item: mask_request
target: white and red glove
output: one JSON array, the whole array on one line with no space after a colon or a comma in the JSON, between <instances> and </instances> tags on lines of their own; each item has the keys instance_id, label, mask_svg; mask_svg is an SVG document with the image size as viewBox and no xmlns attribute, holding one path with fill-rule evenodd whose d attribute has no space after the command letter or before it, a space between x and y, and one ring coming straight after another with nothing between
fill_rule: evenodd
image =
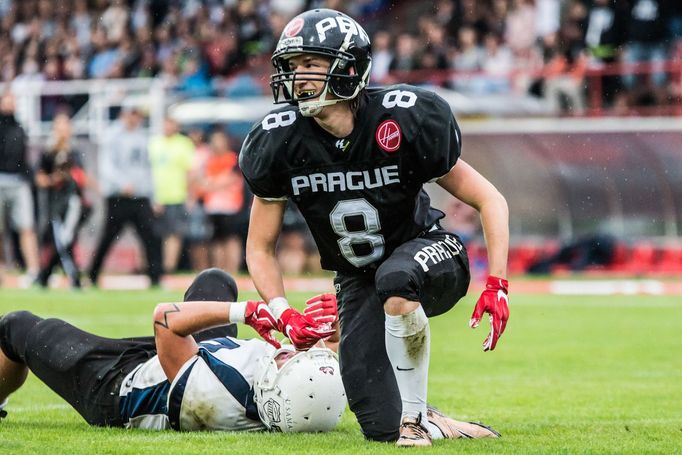
<instances>
[{"instance_id":1,"label":"white and red glove","mask_svg":"<svg viewBox=\"0 0 682 455\"><path fill-rule=\"evenodd\" d=\"M230 322L240 322L248 325L254 329L265 341L279 349L281 345L277 339L273 335L272 330L278 330L277 321L275 317L266 303L262 301L248 301L246 302L236 302L231 304L230 309Z\"/></svg>"},{"instance_id":2,"label":"white and red glove","mask_svg":"<svg viewBox=\"0 0 682 455\"><path fill-rule=\"evenodd\" d=\"M335 333L335 329L328 325L316 321L311 317L305 315L290 307L284 298L277 298L270 301L270 306L274 313L279 315L277 318L277 326L278 330L287 336L297 350L308 350L317 343L320 339L324 339L329 337Z\"/></svg>"},{"instance_id":3,"label":"white and red glove","mask_svg":"<svg viewBox=\"0 0 682 455\"><path fill-rule=\"evenodd\" d=\"M335 294L326 293L313 297L306 301L306 307L304 310L304 315L321 324L328 324L330 326L336 323L339 317L338 314L337 302Z\"/></svg>"},{"instance_id":4,"label":"white and red glove","mask_svg":"<svg viewBox=\"0 0 682 455\"><path fill-rule=\"evenodd\" d=\"M491 327L490 332L483 344L483 351L492 351L496 346L498 340L504 331L509 317L508 298L508 280L492 276L489 276L486 283L486 288L482 293L477 302L468 325L472 328L477 328L484 313L488 313Z\"/></svg>"}]
</instances>

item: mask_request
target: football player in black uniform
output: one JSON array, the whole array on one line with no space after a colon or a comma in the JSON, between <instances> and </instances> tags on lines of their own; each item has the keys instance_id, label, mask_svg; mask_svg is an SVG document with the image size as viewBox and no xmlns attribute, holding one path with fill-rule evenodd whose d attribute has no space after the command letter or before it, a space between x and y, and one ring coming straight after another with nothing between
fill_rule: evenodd
<instances>
[{"instance_id":1,"label":"football player in black uniform","mask_svg":"<svg viewBox=\"0 0 682 455\"><path fill-rule=\"evenodd\" d=\"M319 9L304 12L290 21L284 30L272 58L275 69L271 84L276 102L290 105L272 111L250 131L241 151L240 164L254 197L246 253L249 270L257 289L277 317L279 327L300 350L310 346L327 332L289 307L274 252L287 199L299 207L315 239L324 269L334 270L341 325L340 361L342 375L350 406L367 438L383 441L396 440L399 446L429 446L433 438L497 436L493 430L474 424L467 433L453 431L450 419L426 405L429 352L429 318L448 311L467 293L470 277L467 253L458 236L442 229L438 221L445 215L432 207L422 185L433 180L450 193L479 211L487 244L491 275L469 324L476 328L484 312L489 313L492 327L483 350L493 350L508 318L506 269L508 244L508 209L504 197L481 175L460 158L461 134L448 104L433 93L407 84L367 90L371 64L370 41L365 31L353 19L335 10Z\"/></svg>"}]
</instances>

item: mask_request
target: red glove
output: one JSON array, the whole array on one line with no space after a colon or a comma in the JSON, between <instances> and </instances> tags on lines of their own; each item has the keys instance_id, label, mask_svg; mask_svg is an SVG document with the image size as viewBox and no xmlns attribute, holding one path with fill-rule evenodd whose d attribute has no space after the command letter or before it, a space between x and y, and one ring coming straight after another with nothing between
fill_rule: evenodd
<instances>
[{"instance_id":1,"label":"red glove","mask_svg":"<svg viewBox=\"0 0 682 455\"><path fill-rule=\"evenodd\" d=\"M277 321L267 304L262 301L247 301L246 308L244 315L244 322L256 330L259 335L267 342L279 349L281 345L274 337L271 330L277 330Z\"/></svg>"},{"instance_id":2,"label":"red glove","mask_svg":"<svg viewBox=\"0 0 682 455\"><path fill-rule=\"evenodd\" d=\"M496 346L498 340L504 331L509 317L508 300L508 280L492 276L489 276L486 283L486 288L482 293L476 304L470 320L469 325L472 329L478 327L484 312L489 314L491 330L483 345L484 351L492 351Z\"/></svg>"},{"instance_id":3,"label":"red glove","mask_svg":"<svg viewBox=\"0 0 682 455\"><path fill-rule=\"evenodd\" d=\"M336 298L335 294L331 294L327 293L316 296L306 301L306 307L304 311L304 315L310 318L314 321L320 324L327 324L332 325L338 321L338 311Z\"/></svg>"},{"instance_id":4,"label":"red glove","mask_svg":"<svg viewBox=\"0 0 682 455\"><path fill-rule=\"evenodd\" d=\"M281 315L278 321L278 330L285 334L289 339L297 350L308 350L320 340L327 338L334 334L336 330L328 326L324 326L318 323L310 317L304 315L292 308L287 308Z\"/></svg>"}]
</instances>

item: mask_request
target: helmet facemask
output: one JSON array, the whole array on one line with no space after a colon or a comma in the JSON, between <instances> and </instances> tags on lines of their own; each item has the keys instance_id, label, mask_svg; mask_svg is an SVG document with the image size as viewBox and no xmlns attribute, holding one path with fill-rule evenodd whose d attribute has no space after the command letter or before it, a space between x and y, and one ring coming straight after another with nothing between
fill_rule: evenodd
<instances>
[{"instance_id":1,"label":"helmet facemask","mask_svg":"<svg viewBox=\"0 0 682 455\"><path fill-rule=\"evenodd\" d=\"M364 76L369 73L371 65L368 64L364 74L359 74L354 55L344 52L337 57L333 59L327 72L297 72L288 70L288 59L301 54L289 54L273 58L273 63L278 72L271 76L271 86L276 104L286 102L298 105L303 116L316 116L324 106L332 105L342 101L354 99L365 86ZM296 93L296 85L302 81L324 81L322 88L315 93L307 95L300 95ZM328 58L327 54L320 57Z\"/></svg>"}]
</instances>

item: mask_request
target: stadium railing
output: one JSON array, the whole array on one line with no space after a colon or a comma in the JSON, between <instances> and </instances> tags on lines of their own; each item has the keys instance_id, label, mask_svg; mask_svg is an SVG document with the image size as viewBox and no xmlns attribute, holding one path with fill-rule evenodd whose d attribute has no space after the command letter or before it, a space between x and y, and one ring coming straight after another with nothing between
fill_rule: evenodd
<instances>
[{"instance_id":1,"label":"stadium railing","mask_svg":"<svg viewBox=\"0 0 682 455\"><path fill-rule=\"evenodd\" d=\"M56 112L64 110L71 116L75 135L86 136L97 143L107 125L116 119L119 109L125 106L134 106L140 108L149 117L149 128L154 132L160 132L167 105L171 100L169 89L161 79L137 78L135 79L98 79L61 81L15 80L9 85L17 100L17 117L34 143L41 140L50 134L53 116ZM7 88L0 83L0 92Z\"/></svg>"}]
</instances>

